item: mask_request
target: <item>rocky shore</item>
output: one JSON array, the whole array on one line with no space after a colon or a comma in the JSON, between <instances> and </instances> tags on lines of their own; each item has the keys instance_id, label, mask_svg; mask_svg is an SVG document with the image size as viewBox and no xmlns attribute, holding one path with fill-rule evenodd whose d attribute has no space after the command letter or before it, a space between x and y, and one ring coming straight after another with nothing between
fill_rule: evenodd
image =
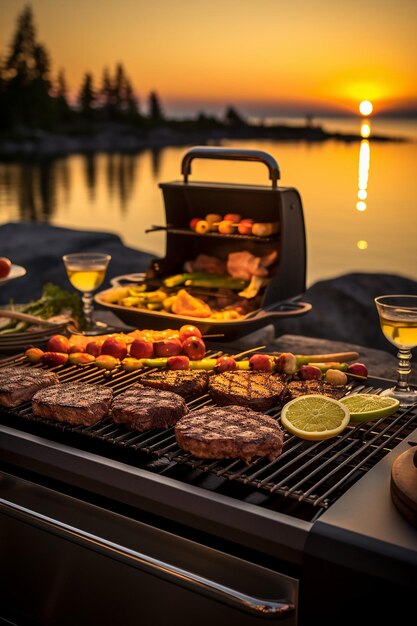
<instances>
[{"instance_id":1,"label":"rocky shore","mask_svg":"<svg viewBox=\"0 0 417 626\"><path fill-rule=\"evenodd\" d=\"M234 127L199 128L197 124L169 123L156 128L144 129L117 124L108 124L99 126L84 132L55 133L38 130L11 135L0 136L0 158L48 157L76 153L86 154L101 152L136 153L142 150L173 146L200 145L219 142L223 140L238 140L265 139L279 141L321 142L325 141L358 142L363 138L358 134L353 134L327 131L321 126L312 124L267 126L246 124ZM375 135L369 138L373 141L405 141L402 137Z\"/></svg>"}]
</instances>

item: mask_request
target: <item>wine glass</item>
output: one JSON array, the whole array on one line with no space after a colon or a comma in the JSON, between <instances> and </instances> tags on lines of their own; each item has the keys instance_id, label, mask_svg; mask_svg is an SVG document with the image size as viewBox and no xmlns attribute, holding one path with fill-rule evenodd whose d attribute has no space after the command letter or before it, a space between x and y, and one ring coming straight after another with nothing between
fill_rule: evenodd
<instances>
[{"instance_id":1,"label":"wine glass","mask_svg":"<svg viewBox=\"0 0 417 626\"><path fill-rule=\"evenodd\" d=\"M107 327L104 323L93 320L93 292L103 283L107 268L112 256L102 253L87 252L79 253L67 254L63 256L63 260L69 281L78 290L82 292L83 311L85 322L84 335L95 335L102 334Z\"/></svg>"},{"instance_id":2,"label":"wine glass","mask_svg":"<svg viewBox=\"0 0 417 626\"><path fill-rule=\"evenodd\" d=\"M382 392L381 395L395 398L399 400L401 406L408 406L417 402L417 391L409 387L408 378L411 371L411 360L412 356L411 349L417 346L417 295L387 295L374 298L378 313L382 331L387 340L399 349L397 356L399 360L397 382L395 386Z\"/></svg>"}]
</instances>

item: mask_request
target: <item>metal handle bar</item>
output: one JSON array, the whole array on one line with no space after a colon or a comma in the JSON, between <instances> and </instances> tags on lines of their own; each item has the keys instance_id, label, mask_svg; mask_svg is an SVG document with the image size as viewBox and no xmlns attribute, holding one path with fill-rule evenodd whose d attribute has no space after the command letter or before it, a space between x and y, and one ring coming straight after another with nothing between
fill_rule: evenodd
<instances>
[{"instance_id":1,"label":"metal handle bar","mask_svg":"<svg viewBox=\"0 0 417 626\"><path fill-rule=\"evenodd\" d=\"M174 583L186 586L193 590L211 596L218 600L262 617L273 617L277 619L288 619L292 617L295 609L294 604L281 599L273 600L253 597L189 571L145 554L126 547L52 518L8 500L0 499L0 504L5 512L9 511L13 516L26 520L30 519L33 524L41 528L46 527L49 531L88 548L136 566L143 570L167 579Z\"/></svg>"},{"instance_id":2,"label":"metal handle bar","mask_svg":"<svg viewBox=\"0 0 417 626\"><path fill-rule=\"evenodd\" d=\"M265 152L257 150L228 148L224 147L214 147L198 146L189 150L182 159L181 169L184 179L184 183L188 183L188 178L191 173L191 163L195 158L207 159L230 160L253 162L259 162L265 164L269 171L269 177L272 182L272 188L276 189L280 174L279 167L276 161L272 156Z\"/></svg>"},{"instance_id":3,"label":"metal handle bar","mask_svg":"<svg viewBox=\"0 0 417 626\"><path fill-rule=\"evenodd\" d=\"M143 282L147 274L139 272L140 273L134 273L121 275L114 277L110 280L111 287L117 287L122 286L123 281L127 281L129 283L139 282Z\"/></svg>"},{"instance_id":4,"label":"metal handle bar","mask_svg":"<svg viewBox=\"0 0 417 626\"><path fill-rule=\"evenodd\" d=\"M311 311L312 307L311 303L301 302L288 302L270 305L265 307L247 315L243 320L254 320L283 317L284 318L303 315ZM273 309L282 307L282 310L274 311Z\"/></svg>"}]
</instances>

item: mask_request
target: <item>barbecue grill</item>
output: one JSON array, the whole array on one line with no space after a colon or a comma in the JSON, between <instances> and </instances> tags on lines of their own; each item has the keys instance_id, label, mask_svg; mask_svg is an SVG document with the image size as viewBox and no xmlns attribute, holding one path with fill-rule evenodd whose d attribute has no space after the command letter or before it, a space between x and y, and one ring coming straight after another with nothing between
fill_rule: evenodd
<instances>
[{"instance_id":1,"label":"barbecue grill","mask_svg":"<svg viewBox=\"0 0 417 626\"><path fill-rule=\"evenodd\" d=\"M2 409L0 436L1 464L1 557L6 577L0 591L1 615L13 623L66 624L204 624L258 624L266 619L287 624L331 623L355 618L368 608L374 617L396 615L411 607L417 572L417 531L397 511L389 495L389 474L392 461L417 440L416 407L400 411L383 420L351 426L335 439L309 443L286 434L283 452L276 460L257 459L246 465L242 460L202 460L182 451L176 444L173 429L140 433L115 424L109 417L90 427L67 425L34 417L29 402L14 409ZM64 366L54 368L63 383L76 380L110 386L115 395L125 390L149 370L128 373L120 369L107 374L95 367ZM348 391L379 393L390 381L368 378L366 386L352 383ZM206 394L189 402L190 411L211 403ZM32 368L22 355L2 363ZM207 356L220 356L226 347L211 345ZM396 602L380 603L385 594ZM268 413L279 419L279 412L273 409Z\"/></svg>"},{"instance_id":2,"label":"barbecue grill","mask_svg":"<svg viewBox=\"0 0 417 626\"><path fill-rule=\"evenodd\" d=\"M107 292L98 293L94 300L100 305L110 309L127 324L138 327L167 328L177 328L186 323L198 323L203 333L223 334L226 340L238 338L270 323L277 323L284 318L303 315L311 311L311 305L300 300L305 290L306 272L306 241L303 211L301 197L297 190L291 187L278 187L280 172L276 160L264 151L202 146L192 148L184 155L181 166L183 180L159 184L163 193L166 216L166 225L154 225L147 232L162 231L166 232L166 250L165 257L152 261L145 277L155 285L165 277L183 272L185 263L203 254L226 260L229 253L245 250L258 258L276 252L278 259L267 286L260 291L260 306L240 319L224 320L193 318L168 312L134 308L106 302L105 296ZM189 180L194 159L233 160L264 164L268 170L271 186L244 184L194 182ZM216 232L197 233L188 226L193 218L204 219L207 214L223 214L227 213L239 214L243 218L251 218L260 223L279 223L279 232L268 236L233 234L227 235Z\"/></svg>"}]
</instances>

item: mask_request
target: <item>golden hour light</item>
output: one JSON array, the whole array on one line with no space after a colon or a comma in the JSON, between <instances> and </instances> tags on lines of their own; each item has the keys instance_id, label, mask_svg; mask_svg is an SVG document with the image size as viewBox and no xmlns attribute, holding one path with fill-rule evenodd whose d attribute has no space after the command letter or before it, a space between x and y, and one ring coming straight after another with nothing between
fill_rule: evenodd
<instances>
[{"instance_id":1,"label":"golden hour light","mask_svg":"<svg viewBox=\"0 0 417 626\"><path fill-rule=\"evenodd\" d=\"M356 205L356 209L361 212L365 211L367 207L366 203L363 201L358 201Z\"/></svg>"},{"instance_id":2,"label":"golden hour light","mask_svg":"<svg viewBox=\"0 0 417 626\"><path fill-rule=\"evenodd\" d=\"M369 122L367 122L363 121L361 125L361 131L360 129L361 137L366 138L367 138L370 136L371 132L371 128Z\"/></svg>"},{"instance_id":3,"label":"golden hour light","mask_svg":"<svg viewBox=\"0 0 417 626\"><path fill-rule=\"evenodd\" d=\"M367 197L367 191L363 189L359 189L357 195L360 200L365 200Z\"/></svg>"},{"instance_id":4,"label":"golden hour light","mask_svg":"<svg viewBox=\"0 0 417 626\"><path fill-rule=\"evenodd\" d=\"M366 115L366 116L371 114L373 110L373 105L369 100L365 100L361 102L359 106L359 110L362 115Z\"/></svg>"}]
</instances>

